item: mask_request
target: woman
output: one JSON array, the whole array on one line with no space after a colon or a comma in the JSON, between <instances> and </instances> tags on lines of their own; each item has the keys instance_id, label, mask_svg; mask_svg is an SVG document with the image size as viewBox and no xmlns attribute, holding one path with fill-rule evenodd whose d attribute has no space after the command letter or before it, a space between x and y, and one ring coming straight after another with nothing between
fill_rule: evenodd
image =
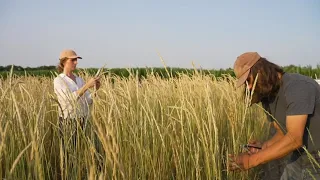
<instances>
[{"instance_id":1,"label":"woman","mask_svg":"<svg viewBox=\"0 0 320 180\"><path fill-rule=\"evenodd\" d=\"M81 125L82 129L85 121L89 115L89 105L92 104L92 94L87 89L94 87L99 90L100 84L99 77L91 78L86 84L82 78L74 74L73 73L78 63L77 59L83 59L77 55L75 51L68 49L62 51L59 58L60 61L57 69L60 74L54 79L54 91L57 96L59 104L59 117L60 123L63 122L71 123L75 120L80 120Z\"/></svg>"}]
</instances>

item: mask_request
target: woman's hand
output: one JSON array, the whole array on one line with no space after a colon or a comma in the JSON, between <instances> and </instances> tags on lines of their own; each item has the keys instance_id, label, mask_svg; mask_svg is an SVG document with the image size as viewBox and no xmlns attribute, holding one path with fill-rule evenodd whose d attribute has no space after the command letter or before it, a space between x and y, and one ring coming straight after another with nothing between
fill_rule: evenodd
<instances>
[{"instance_id":1,"label":"woman's hand","mask_svg":"<svg viewBox=\"0 0 320 180\"><path fill-rule=\"evenodd\" d=\"M98 80L99 82L99 77L97 77L89 79L87 83L86 84L88 88L92 88L92 87L96 86L97 82ZM99 88L100 86L100 81L99 83Z\"/></svg>"},{"instance_id":2,"label":"woman's hand","mask_svg":"<svg viewBox=\"0 0 320 180\"><path fill-rule=\"evenodd\" d=\"M96 82L95 87L97 91L99 89L101 85L100 80L100 76L97 80L96 78Z\"/></svg>"}]
</instances>

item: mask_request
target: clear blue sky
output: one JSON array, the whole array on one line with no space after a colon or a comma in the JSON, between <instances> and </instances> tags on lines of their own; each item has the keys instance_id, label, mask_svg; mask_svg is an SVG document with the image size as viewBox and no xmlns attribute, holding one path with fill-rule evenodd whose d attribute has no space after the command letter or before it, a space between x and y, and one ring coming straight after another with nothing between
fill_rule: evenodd
<instances>
[{"instance_id":1,"label":"clear blue sky","mask_svg":"<svg viewBox=\"0 0 320 180\"><path fill-rule=\"evenodd\" d=\"M198 67L202 67L207 69L232 67L237 56L246 51L257 51L271 61L281 65L293 64L298 65L313 65L320 64L320 0L293 1L286 0L280 1L212 1L165 0L125 1L118 0L112 1L57 0L51 1L29 1L1 0L0 5L0 66L12 64L26 66L57 65L60 51L65 48L72 48L85 59L79 61L79 67L99 67L106 63L108 67L163 67L157 52L161 54L168 66L187 68L192 67L192 61Z\"/></svg>"}]
</instances>

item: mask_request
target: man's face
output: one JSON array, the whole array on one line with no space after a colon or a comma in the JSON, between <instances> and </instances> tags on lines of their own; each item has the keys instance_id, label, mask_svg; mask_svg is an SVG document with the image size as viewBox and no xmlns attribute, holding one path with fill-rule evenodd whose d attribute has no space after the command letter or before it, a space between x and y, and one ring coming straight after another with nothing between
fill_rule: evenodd
<instances>
[{"instance_id":1,"label":"man's face","mask_svg":"<svg viewBox=\"0 0 320 180\"><path fill-rule=\"evenodd\" d=\"M250 74L246 81L247 87L248 91L249 90L251 96L251 93L253 93L252 96L251 103L250 105L257 103L259 103L265 95L267 93L262 92L262 88L260 86L262 85L258 82L259 80L259 78L258 78L255 86L253 90L253 84L254 86L255 79L252 74Z\"/></svg>"}]
</instances>

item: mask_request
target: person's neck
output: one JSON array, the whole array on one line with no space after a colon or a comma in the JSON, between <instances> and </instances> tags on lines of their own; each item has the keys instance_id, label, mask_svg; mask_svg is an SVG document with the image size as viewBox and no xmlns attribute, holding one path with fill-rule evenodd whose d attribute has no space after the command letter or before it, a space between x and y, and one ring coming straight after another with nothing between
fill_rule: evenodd
<instances>
[{"instance_id":1,"label":"person's neck","mask_svg":"<svg viewBox=\"0 0 320 180\"><path fill-rule=\"evenodd\" d=\"M74 76L72 72L70 71L63 71L64 74L69 77L73 77Z\"/></svg>"}]
</instances>

